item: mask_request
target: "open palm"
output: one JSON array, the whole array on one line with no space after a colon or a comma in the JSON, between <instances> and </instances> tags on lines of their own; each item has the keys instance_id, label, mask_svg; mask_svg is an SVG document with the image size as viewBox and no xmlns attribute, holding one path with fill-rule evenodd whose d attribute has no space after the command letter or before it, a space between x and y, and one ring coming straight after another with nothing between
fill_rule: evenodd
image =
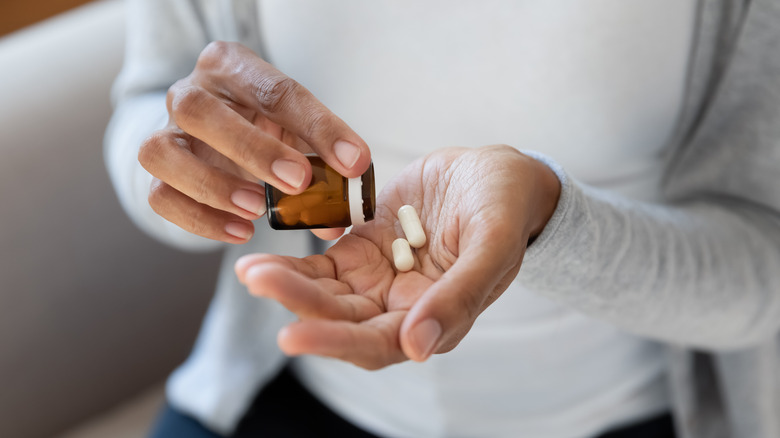
<instances>
[{"instance_id":1,"label":"open palm","mask_svg":"<svg viewBox=\"0 0 780 438\"><path fill-rule=\"evenodd\" d=\"M236 265L237 275L253 294L274 299L296 314L300 320L279 332L279 345L288 354L315 354L339 358L371 370L408 359L423 361L432 354L450 351L465 336L479 314L497 299L518 273L528 239L539 233L554 209L557 197L555 176L542 164L507 146L490 146L477 149L457 148L443 149L413 163L389 183L379 196L375 220L353 229L325 253L300 259L266 254L254 254L240 259ZM426 246L415 250L415 267L410 272L399 272L393 267L391 245L394 239L403 236L396 214L399 207L406 204L415 205L428 238Z\"/></svg>"}]
</instances>

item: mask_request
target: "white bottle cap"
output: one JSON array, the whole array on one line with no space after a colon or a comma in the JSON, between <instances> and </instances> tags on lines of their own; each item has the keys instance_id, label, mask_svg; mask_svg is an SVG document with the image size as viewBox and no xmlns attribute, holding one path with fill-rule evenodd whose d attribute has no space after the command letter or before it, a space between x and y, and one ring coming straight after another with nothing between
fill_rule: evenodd
<instances>
[{"instance_id":1,"label":"white bottle cap","mask_svg":"<svg viewBox=\"0 0 780 438\"><path fill-rule=\"evenodd\" d=\"M348 198L352 225L361 225L366 223L363 208L362 183L362 177L348 178Z\"/></svg>"}]
</instances>

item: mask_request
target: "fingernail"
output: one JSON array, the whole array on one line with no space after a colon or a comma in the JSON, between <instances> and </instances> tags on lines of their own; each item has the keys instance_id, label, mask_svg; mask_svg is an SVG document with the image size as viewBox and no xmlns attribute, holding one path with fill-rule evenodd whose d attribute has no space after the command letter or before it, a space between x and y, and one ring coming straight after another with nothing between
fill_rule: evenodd
<instances>
[{"instance_id":1,"label":"fingernail","mask_svg":"<svg viewBox=\"0 0 780 438\"><path fill-rule=\"evenodd\" d=\"M413 328L410 334L411 342L413 346L422 356L423 360L427 359L432 353L438 342L442 332L440 324L435 319L427 319Z\"/></svg>"},{"instance_id":2,"label":"fingernail","mask_svg":"<svg viewBox=\"0 0 780 438\"><path fill-rule=\"evenodd\" d=\"M243 223L237 222L229 222L225 227L225 231L232 236L236 237L243 240L247 240L251 238L253 233L252 228L248 225Z\"/></svg>"},{"instance_id":3,"label":"fingernail","mask_svg":"<svg viewBox=\"0 0 780 438\"><path fill-rule=\"evenodd\" d=\"M231 196L231 201L238 207L261 216L266 212L266 205L264 196L254 191L243 189L241 189L234 192Z\"/></svg>"},{"instance_id":4,"label":"fingernail","mask_svg":"<svg viewBox=\"0 0 780 438\"><path fill-rule=\"evenodd\" d=\"M300 164L293 161L280 159L273 162L271 167L272 171L280 180L293 187L297 188L301 186L305 177L305 168Z\"/></svg>"},{"instance_id":5,"label":"fingernail","mask_svg":"<svg viewBox=\"0 0 780 438\"><path fill-rule=\"evenodd\" d=\"M360 157L360 149L356 146L348 142L339 139L334 145L334 151L336 156L343 166L349 169L353 167Z\"/></svg>"}]
</instances>

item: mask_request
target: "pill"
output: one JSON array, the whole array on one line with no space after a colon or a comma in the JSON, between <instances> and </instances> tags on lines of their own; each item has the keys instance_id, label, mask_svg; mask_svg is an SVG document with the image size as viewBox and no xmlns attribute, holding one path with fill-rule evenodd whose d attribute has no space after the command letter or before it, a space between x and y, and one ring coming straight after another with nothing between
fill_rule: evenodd
<instances>
[{"instance_id":1,"label":"pill","mask_svg":"<svg viewBox=\"0 0 780 438\"><path fill-rule=\"evenodd\" d=\"M411 270L414 265L414 257L408 241L402 238L397 238L392 244L392 250L394 263L398 271L405 272Z\"/></svg>"},{"instance_id":2,"label":"pill","mask_svg":"<svg viewBox=\"0 0 780 438\"><path fill-rule=\"evenodd\" d=\"M403 205L398 211L398 218L409 245L415 248L420 248L424 246L426 242L426 237L419 217L414 207L410 205Z\"/></svg>"}]
</instances>

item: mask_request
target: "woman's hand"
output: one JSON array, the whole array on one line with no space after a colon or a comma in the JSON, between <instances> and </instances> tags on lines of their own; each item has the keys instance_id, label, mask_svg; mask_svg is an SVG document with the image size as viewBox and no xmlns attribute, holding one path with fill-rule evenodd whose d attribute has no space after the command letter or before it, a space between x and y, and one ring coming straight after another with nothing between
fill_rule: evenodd
<instances>
[{"instance_id":1,"label":"woman's hand","mask_svg":"<svg viewBox=\"0 0 780 438\"><path fill-rule=\"evenodd\" d=\"M335 357L369 369L375 369L408 359L424 361L433 353L447 352L456 346L469 330L478 315L501 295L517 274L528 242L541 232L555 209L560 191L558 179L547 166L507 146L493 146L476 149L455 148L441 150L413 163L391 182L380 196L374 221L355 228L325 253L301 259L263 254L245 256L236 263L237 275L253 294L274 299L296 314L300 320L281 330L278 340L282 350L291 355L312 354ZM416 250L414 269L408 272L399 272L393 267L391 247L393 240L404 236L396 217L398 208L406 204L414 205L428 237L425 246Z\"/></svg>"},{"instance_id":2,"label":"woman's hand","mask_svg":"<svg viewBox=\"0 0 780 438\"><path fill-rule=\"evenodd\" d=\"M193 73L171 86L167 96L169 124L144 141L139 152L139 162L155 177L149 196L149 203L158 214L188 231L209 238L234 243L245 243L255 231L251 221L265 214L264 188L258 181L265 181L287 193L299 193L309 185L311 168L303 153L315 151L332 167L347 177L358 177L369 167L370 153L364 141L301 86L237 43L216 42L203 49ZM341 234L340 229L318 233L321 237L334 238Z\"/></svg>"}]
</instances>

